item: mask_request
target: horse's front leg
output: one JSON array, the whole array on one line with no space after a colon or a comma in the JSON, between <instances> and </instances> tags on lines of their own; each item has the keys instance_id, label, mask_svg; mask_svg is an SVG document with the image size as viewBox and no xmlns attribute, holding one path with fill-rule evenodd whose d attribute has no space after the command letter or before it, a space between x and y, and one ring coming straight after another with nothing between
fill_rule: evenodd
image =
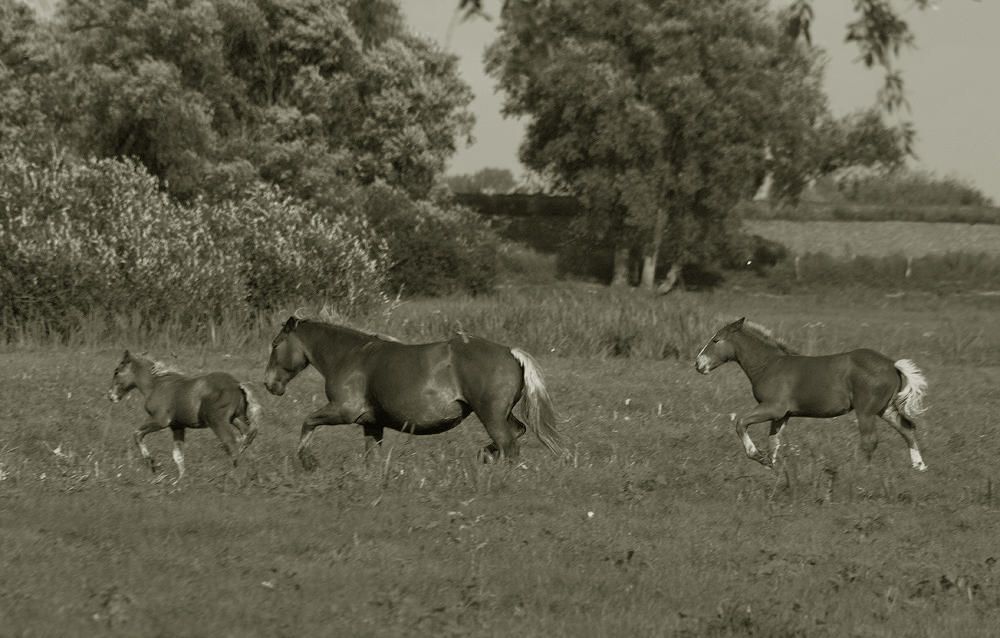
<instances>
[{"instance_id":1,"label":"horse's front leg","mask_svg":"<svg viewBox=\"0 0 1000 638\"><path fill-rule=\"evenodd\" d=\"M315 428L321 425L334 425L352 423L360 416L354 411L348 410L341 404L329 403L321 409L307 417L302 426L297 452L304 469L310 472L319 467L316 459L309 449L310 444Z\"/></svg>"},{"instance_id":2,"label":"horse's front leg","mask_svg":"<svg viewBox=\"0 0 1000 638\"><path fill-rule=\"evenodd\" d=\"M369 461L376 457L379 453L384 436L384 427L376 424L363 424L363 428L365 443L365 460ZM403 431L406 431L405 426Z\"/></svg>"},{"instance_id":3,"label":"horse's front leg","mask_svg":"<svg viewBox=\"0 0 1000 638\"><path fill-rule=\"evenodd\" d=\"M134 440L140 452L142 458L146 466L154 473L156 472L156 465L144 441L144 437L150 433L163 429L166 425L157 420L151 418L134 432Z\"/></svg>"},{"instance_id":4,"label":"horse's front leg","mask_svg":"<svg viewBox=\"0 0 1000 638\"><path fill-rule=\"evenodd\" d=\"M775 422L783 419L787 420L786 411L765 404L761 404L749 413L735 420L735 428L747 455L750 459L755 460L769 468L773 466L772 458L765 452L757 448L748 433L748 427L754 424L769 421Z\"/></svg>"}]
</instances>

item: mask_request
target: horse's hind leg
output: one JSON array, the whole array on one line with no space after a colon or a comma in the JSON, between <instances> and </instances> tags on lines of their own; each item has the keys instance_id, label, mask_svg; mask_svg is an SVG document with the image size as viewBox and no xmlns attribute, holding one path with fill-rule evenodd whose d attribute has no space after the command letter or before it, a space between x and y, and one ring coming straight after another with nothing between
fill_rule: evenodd
<instances>
[{"instance_id":1,"label":"horse's hind leg","mask_svg":"<svg viewBox=\"0 0 1000 638\"><path fill-rule=\"evenodd\" d=\"M776 463L778 451L781 444L780 439L780 435L788 421L790 418L786 416L780 419L772 420L769 434L771 451L770 458L772 467Z\"/></svg>"},{"instance_id":2,"label":"horse's hind leg","mask_svg":"<svg viewBox=\"0 0 1000 638\"><path fill-rule=\"evenodd\" d=\"M240 444L236 454L237 458L247 449L256 437L258 432L251 422L250 424L245 416L234 416L231 420L231 424L235 427L240 434L239 440Z\"/></svg>"},{"instance_id":3,"label":"horse's hind leg","mask_svg":"<svg viewBox=\"0 0 1000 638\"><path fill-rule=\"evenodd\" d=\"M504 458L515 460L519 455L519 446L517 439L524 435L527 430L526 425L510 413L506 422L509 433L510 441L503 449L491 432L490 434L494 441L480 451L480 455L483 461L488 461L497 460ZM488 434L491 428L487 428Z\"/></svg>"},{"instance_id":4,"label":"horse's hind leg","mask_svg":"<svg viewBox=\"0 0 1000 638\"><path fill-rule=\"evenodd\" d=\"M505 459L515 462L519 456L519 444L517 440L526 430L526 426L511 414L511 406L502 405L500 406L492 405L479 410L475 410L493 442L482 450L482 457L485 461Z\"/></svg>"},{"instance_id":5,"label":"horse's hind leg","mask_svg":"<svg viewBox=\"0 0 1000 638\"><path fill-rule=\"evenodd\" d=\"M873 454L878 442L876 428L876 418L874 414L857 412L856 416L860 434L860 449L866 461L870 462Z\"/></svg>"},{"instance_id":6,"label":"horse's hind leg","mask_svg":"<svg viewBox=\"0 0 1000 638\"><path fill-rule=\"evenodd\" d=\"M183 451L185 436L185 428L172 428L173 440L174 445L172 455L179 472L178 477L174 482L175 485L182 479L185 473L185 467Z\"/></svg>"},{"instance_id":7,"label":"horse's hind leg","mask_svg":"<svg viewBox=\"0 0 1000 638\"><path fill-rule=\"evenodd\" d=\"M922 459L917 443L915 433L915 424L900 413L895 406L890 404L882 414L882 418L888 422L904 439L908 447L912 466L921 471L928 469Z\"/></svg>"},{"instance_id":8,"label":"horse's hind leg","mask_svg":"<svg viewBox=\"0 0 1000 638\"><path fill-rule=\"evenodd\" d=\"M208 423L217 436L230 456L234 466L237 466L240 451L234 431L239 431L232 427L227 420L213 419Z\"/></svg>"}]
</instances>

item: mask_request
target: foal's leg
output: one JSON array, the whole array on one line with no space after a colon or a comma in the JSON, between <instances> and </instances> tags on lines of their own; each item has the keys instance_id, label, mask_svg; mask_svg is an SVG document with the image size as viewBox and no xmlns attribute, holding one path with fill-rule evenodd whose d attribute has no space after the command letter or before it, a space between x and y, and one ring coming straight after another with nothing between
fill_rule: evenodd
<instances>
[{"instance_id":1,"label":"foal's leg","mask_svg":"<svg viewBox=\"0 0 1000 638\"><path fill-rule=\"evenodd\" d=\"M748 457L768 467L773 467L773 459L763 451L757 448L748 434L748 427L754 424L769 421L775 422L780 421L787 421L787 410L777 406L761 403L749 413L735 420L735 426L736 432L743 444L746 453Z\"/></svg>"},{"instance_id":2,"label":"foal's leg","mask_svg":"<svg viewBox=\"0 0 1000 638\"><path fill-rule=\"evenodd\" d=\"M886 408L881 417L886 420L905 440L909 450L912 466L921 471L928 469L923 461L919 450L917 444L915 433L915 425L912 421L901 415L895 406L891 405Z\"/></svg>"},{"instance_id":3,"label":"foal's leg","mask_svg":"<svg viewBox=\"0 0 1000 638\"><path fill-rule=\"evenodd\" d=\"M134 440L147 467L154 473L156 472L156 466L155 462L152 458L148 449L143 440L147 434L166 428L167 424L153 418L151 418L134 432Z\"/></svg>"},{"instance_id":4,"label":"foal's leg","mask_svg":"<svg viewBox=\"0 0 1000 638\"><path fill-rule=\"evenodd\" d=\"M174 482L175 486L182 479L185 473L185 468L183 450L185 435L185 429L181 427L172 428L173 440L174 445L172 455L179 472L178 478Z\"/></svg>"},{"instance_id":5,"label":"foal's leg","mask_svg":"<svg viewBox=\"0 0 1000 638\"><path fill-rule=\"evenodd\" d=\"M227 452L230 456L234 467L237 466L240 449L237 442L235 430L230 424L228 420L214 418L209 421L209 425L222 443Z\"/></svg>"},{"instance_id":6,"label":"foal's leg","mask_svg":"<svg viewBox=\"0 0 1000 638\"><path fill-rule=\"evenodd\" d=\"M770 459L772 467L776 463L778 451L780 446L780 435L788 421L789 417L785 417L777 420L772 420L769 435L771 452Z\"/></svg>"}]
</instances>

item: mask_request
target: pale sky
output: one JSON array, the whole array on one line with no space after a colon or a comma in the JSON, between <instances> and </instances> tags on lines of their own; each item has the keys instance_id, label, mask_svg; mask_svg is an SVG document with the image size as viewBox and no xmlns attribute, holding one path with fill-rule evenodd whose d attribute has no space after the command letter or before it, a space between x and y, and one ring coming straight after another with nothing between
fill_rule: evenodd
<instances>
[{"instance_id":1,"label":"pale sky","mask_svg":"<svg viewBox=\"0 0 1000 638\"><path fill-rule=\"evenodd\" d=\"M917 129L916 153L919 157L912 167L968 181L1000 205L1000 41L996 29L1000 22L1000 3L995 0L938 0L937 8L920 11L907 2L898 0L893 4L903 9L903 16L916 36L916 48L904 51L899 62L904 74L910 111L904 115ZM482 56L486 47L495 37L496 23L479 19L454 25L447 40L457 0L398 0L413 29L431 37L460 57L460 72L477 96L471 107L476 116L475 145L459 150L447 171L452 174L473 173L485 167L508 168L517 176L522 172L516 153L524 130L523 123L501 117L502 95L495 92L494 81L483 72ZM839 116L873 104L884 75L880 69L868 69L856 61L858 49L843 42L847 23L853 19L853 0L814 0L813 42L826 50L831 59L826 68L826 90L834 114ZM486 11L497 17L502 0L484 0Z\"/></svg>"}]
</instances>

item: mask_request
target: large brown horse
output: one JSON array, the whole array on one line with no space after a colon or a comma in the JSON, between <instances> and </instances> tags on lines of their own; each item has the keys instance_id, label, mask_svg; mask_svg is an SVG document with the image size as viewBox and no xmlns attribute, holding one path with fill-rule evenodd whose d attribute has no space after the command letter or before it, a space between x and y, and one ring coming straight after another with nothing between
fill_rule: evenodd
<instances>
[{"instance_id":1,"label":"large brown horse","mask_svg":"<svg viewBox=\"0 0 1000 638\"><path fill-rule=\"evenodd\" d=\"M145 408L149 416L145 423L134 432L134 439L146 464L155 473L157 468L143 440L148 433L171 427L174 442L173 457L179 471L178 482L185 473L183 449L186 428L211 428L223 444L236 466L239 457L257 434L256 426L261 410L247 384L241 383L227 373L214 372L198 376L184 375L158 362L133 354L126 350L122 360L115 370L108 398L116 403L135 387L145 396Z\"/></svg>"},{"instance_id":2,"label":"large brown horse","mask_svg":"<svg viewBox=\"0 0 1000 638\"><path fill-rule=\"evenodd\" d=\"M527 428L511 411L524 395L525 420L542 443L554 453L565 454L550 399L535 362L525 352L465 334L444 342L411 345L327 323L290 317L274 340L264 377L265 387L274 395L284 394L286 384L311 363L324 377L328 404L304 420L297 453L306 471L315 469L317 462L308 445L317 425L360 424L363 428L367 452L382 442L384 428L420 435L441 433L455 427L474 411L494 442L483 450L493 458L517 459L519 452L518 439Z\"/></svg>"},{"instance_id":3,"label":"large brown horse","mask_svg":"<svg viewBox=\"0 0 1000 638\"><path fill-rule=\"evenodd\" d=\"M725 362L736 361L750 380L753 394L758 403L754 409L735 420L737 434L743 443L747 456L769 467L774 465L780 443L779 436L789 418L795 416L821 418L835 417L855 410L861 437L861 450L869 461L877 444L875 428L876 417L882 417L900 433L908 447L913 467L922 471L926 469L917 445L913 419L923 412L922 400L927 384L917 367L909 360L893 360L873 350L864 349L824 356L801 356L776 339L766 330L742 319L720 329L696 357L697 372L705 374ZM748 426L770 420L771 456L757 449L747 433Z\"/></svg>"}]
</instances>

